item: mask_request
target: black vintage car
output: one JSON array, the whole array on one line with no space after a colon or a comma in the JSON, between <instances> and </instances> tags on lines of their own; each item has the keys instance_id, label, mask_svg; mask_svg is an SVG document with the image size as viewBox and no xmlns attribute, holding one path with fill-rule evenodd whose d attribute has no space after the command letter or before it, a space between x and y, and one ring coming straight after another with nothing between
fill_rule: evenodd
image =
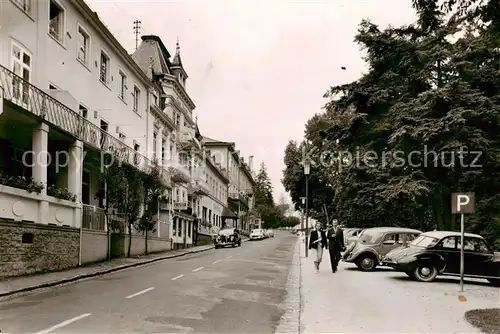
<instances>
[{"instance_id":1,"label":"black vintage car","mask_svg":"<svg viewBox=\"0 0 500 334\"><path fill-rule=\"evenodd\" d=\"M214 240L215 249L227 246L231 246L233 247L237 246L241 246L241 238L237 229L233 228L224 228L220 230L218 234Z\"/></svg>"},{"instance_id":2,"label":"black vintage car","mask_svg":"<svg viewBox=\"0 0 500 334\"><path fill-rule=\"evenodd\" d=\"M424 233L411 242L407 247L402 247L394 250L388 253L383 260L383 264L391 267L398 271L404 272L412 278L422 282L431 282L439 275L456 276L460 275L460 253L461 248L460 239L460 233L444 231L434 231ZM494 253L486 242L480 235L465 233L464 238L464 276L471 278L480 278L485 279L496 286L500 286L500 253Z\"/></svg>"}]
</instances>

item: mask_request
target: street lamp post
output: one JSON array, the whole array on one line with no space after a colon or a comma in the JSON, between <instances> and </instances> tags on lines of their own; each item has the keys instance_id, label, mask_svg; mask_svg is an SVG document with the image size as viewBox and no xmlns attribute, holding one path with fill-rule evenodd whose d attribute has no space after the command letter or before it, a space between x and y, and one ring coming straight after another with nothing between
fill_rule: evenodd
<instances>
[{"instance_id":1,"label":"street lamp post","mask_svg":"<svg viewBox=\"0 0 500 334\"><path fill-rule=\"evenodd\" d=\"M306 178L305 191L305 198L306 196L305 203L305 221L306 227L305 248L305 257L308 257L308 244L309 234L308 213L308 200L309 202L308 195L308 180L310 172L310 165L309 161L305 161L304 166L304 173Z\"/></svg>"}]
</instances>

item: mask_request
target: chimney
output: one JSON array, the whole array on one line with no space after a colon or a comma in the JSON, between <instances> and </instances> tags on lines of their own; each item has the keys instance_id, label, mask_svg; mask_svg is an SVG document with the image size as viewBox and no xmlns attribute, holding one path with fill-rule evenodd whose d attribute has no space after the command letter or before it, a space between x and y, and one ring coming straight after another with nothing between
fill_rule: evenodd
<instances>
[{"instance_id":1,"label":"chimney","mask_svg":"<svg viewBox=\"0 0 500 334\"><path fill-rule=\"evenodd\" d=\"M254 156L252 155L251 154L248 158L248 166L251 172L252 170L253 172L253 160Z\"/></svg>"}]
</instances>

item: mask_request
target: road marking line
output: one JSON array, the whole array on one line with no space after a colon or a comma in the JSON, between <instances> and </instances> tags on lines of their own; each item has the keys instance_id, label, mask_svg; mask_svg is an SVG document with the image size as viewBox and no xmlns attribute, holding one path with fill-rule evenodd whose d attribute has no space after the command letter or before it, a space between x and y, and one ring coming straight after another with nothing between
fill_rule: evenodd
<instances>
[{"instance_id":1,"label":"road marking line","mask_svg":"<svg viewBox=\"0 0 500 334\"><path fill-rule=\"evenodd\" d=\"M38 334L46 334L52 332L57 329L64 327L74 322L87 317L91 315L91 313L86 313L81 315L70 319L60 323L42 331L35 333Z\"/></svg>"},{"instance_id":2,"label":"road marking line","mask_svg":"<svg viewBox=\"0 0 500 334\"><path fill-rule=\"evenodd\" d=\"M228 256L227 259L233 258L232 257L232 256Z\"/></svg>"},{"instance_id":3,"label":"road marking line","mask_svg":"<svg viewBox=\"0 0 500 334\"><path fill-rule=\"evenodd\" d=\"M180 278L184 277L184 274L182 274L173 278L172 279L172 280L176 280Z\"/></svg>"},{"instance_id":4,"label":"road marking line","mask_svg":"<svg viewBox=\"0 0 500 334\"><path fill-rule=\"evenodd\" d=\"M242 254L240 253L236 253L235 256Z\"/></svg>"},{"instance_id":5,"label":"road marking line","mask_svg":"<svg viewBox=\"0 0 500 334\"><path fill-rule=\"evenodd\" d=\"M193 270L192 271L192 272L196 272L201 270L205 268L204 267L200 267L198 268L197 268Z\"/></svg>"},{"instance_id":6,"label":"road marking line","mask_svg":"<svg viewBox=\"0 0 500 334\"><path fill-rule=\"evenodd\" d=\"M213 264L216 264L222 261L223 260L216 260L218 261L214 261Z\"/></svg>"},{"instance_id":7,"label":"road marking line","mask_svg":"<svg viewBox=\"0 0 500 334\"><path fill-rule=\"evenodd\" d=\"M154 287L150 287L150 288L145 289L134 294L130 295L124 298L130 299L128 298L132 298L134 297L145 293L154 289L155 289Z\"/></svg>"}]
</instances>

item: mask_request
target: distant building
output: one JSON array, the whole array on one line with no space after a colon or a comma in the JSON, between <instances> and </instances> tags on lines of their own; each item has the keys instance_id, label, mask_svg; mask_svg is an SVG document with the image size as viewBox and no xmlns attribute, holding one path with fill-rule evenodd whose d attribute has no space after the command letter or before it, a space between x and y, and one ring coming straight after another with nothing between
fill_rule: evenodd
<instances>
[{"instance_id":1,"label":"distant building","mask_svg":"<svg viewBox=\"0 0 500 334\"><path fill-rule=\"evenodd\" d=\"M228 193L228 199L229 209L237 214L239 222L239 228L247 232L252 228L251 225L255 224L255 220L259 218L254 211L254 191L255 181L252 172L253 156L249 156L248 163L245 162L244 158L240 156L240 151L235 149L235 143L229 142L225 142L210 138L204 137L202 141L205 148L210 151L216 162L224 169L229 180Z\"/></svg>"}]
</instances>

